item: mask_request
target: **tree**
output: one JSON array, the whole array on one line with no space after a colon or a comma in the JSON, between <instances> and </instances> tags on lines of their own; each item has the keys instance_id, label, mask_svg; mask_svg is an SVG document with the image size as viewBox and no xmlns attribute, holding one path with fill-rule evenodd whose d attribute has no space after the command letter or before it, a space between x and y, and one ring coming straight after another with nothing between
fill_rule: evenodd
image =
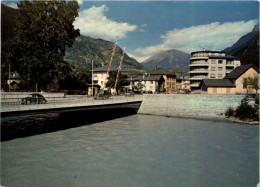
<instances>
[{"instance_id":1,"label":"tree","mask_svg":"<svg viewBox=\"0 0 260 187\"><path fill-rule=\"evenodd\" d=\"M46 90L47 85L55 78L59 78L63 74L64 66L67 66L64 60L66 47L71 47L76 37L80 35L79 29L74 29L73 23L78 15L79 6L76 0L68 1L64 0L46 1L39 1L35 0L31 1L25 0L21 0L21 2L17 4L19 9L19 14L17 20L17 24L15 32L15 36L12 45L14 53L17 70L24 79L34 84L37 83L42 89Z\"/></svg>"},{"instance_id":2,"label":"tree","mask_svg":"<svg viewBox=\"0 0 260 187\"><path fill-rule=\"evenodd\" d=\"M251 88L255 89L256 92L256 94L259 88L259 76L257 75L253 75L255 76L251 76L247 78L247 83Z\"/></svg>"},{"instance_id":3,"label":"tree","mask_svg":"<svg viewBox=\"0 0 260 187\"><path fill-rule=\"evenodd\" d=\"M136 86L135 84L133 87L133 90L137 90L135 91L140 92L144 86L145 85L140 82L138 82Z\"/></svg>"},{"instance_id":4,"label":"tree","mask_svg":"<svg viewBox=\"0 0 260 187\"><path fill-rule=\"evenodd\" d=\"M127 79L127 75L122 75L120 71L117 83L117 90L121 90L124 86L128 86L130 83L129 79L128 81ZM106 85L107 87L114 88L116 78L117 72L118 71L110 71L109 73L109 77Z\"/></svg>"}]
</instances>

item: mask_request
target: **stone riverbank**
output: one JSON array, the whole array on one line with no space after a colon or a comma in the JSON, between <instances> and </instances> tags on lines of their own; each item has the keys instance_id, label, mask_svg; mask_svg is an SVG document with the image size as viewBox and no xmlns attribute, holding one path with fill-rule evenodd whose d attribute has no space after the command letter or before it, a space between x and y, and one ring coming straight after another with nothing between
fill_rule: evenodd
<instances>
[{"instance_id":1,"label":"stone riverbank","mask_svg":"<svg viewBox=\"0 0 260 187\"><path fill-rule=\"evenodd\" d=\"M230 121L229 119L225 118L224 114L228 107L232 107L235 108L239 105L241 100L246 96L242 95L219 95L187 94L178 94L170 95L156 94L152 95L146 94L143 97L143 101L139 110L138 113L143 114L151 114L168 116L175 117L193 118L202 119L221 120L225 120Z\"/></svg>"}]
</instances>

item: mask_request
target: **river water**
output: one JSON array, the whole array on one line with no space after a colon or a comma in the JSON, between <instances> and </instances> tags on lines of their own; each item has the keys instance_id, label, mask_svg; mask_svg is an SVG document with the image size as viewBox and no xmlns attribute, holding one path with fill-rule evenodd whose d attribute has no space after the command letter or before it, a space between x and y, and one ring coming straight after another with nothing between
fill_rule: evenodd
<instances>
[{"instance_id":1,"label":"river water","mask_svg":"<svg viewBox=\"0 0 260 187\"><path fill-rule=\"evenodd\" d=\"M189 186L200 187L208 186L212 187L241 186L247 187L254 186L258 183L259 169L258 155L259 151L258 126L231 123L222 121L214 121L176 118L152 115L144 115L138 114L112 120L60 131L7 141L1 143L1 185L14 187L19 186L46 186L50 187L64 186L69 187L90 186L168 186L185 187Z\"/></svg>"}]
</instances>

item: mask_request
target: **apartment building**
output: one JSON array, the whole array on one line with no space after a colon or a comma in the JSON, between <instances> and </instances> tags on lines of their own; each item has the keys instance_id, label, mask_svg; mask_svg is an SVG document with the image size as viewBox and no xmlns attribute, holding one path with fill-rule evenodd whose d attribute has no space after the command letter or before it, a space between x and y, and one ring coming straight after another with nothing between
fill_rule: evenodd
<instances>
[{"instance_id":1,"label":"apartment building","mask_svg":"<svg viewBox=\"0 0 260 187\"><path fill-rule=\"evenodd\" d=\"M189 70L190 78L190 84L191 90L198 90L202 79L221 79L225 77L227 75L235 68L239 66L240 66L240 61L235 59L235 57L227 55L226 54L225 52L213 51L208 51L204 49L203 51L199 51L193 52L191 53L190 64L189 63L190 71Z\"/></svg>"},{"instance_id":2,"label":"apartment building","mask_svg":"<svg viewBox=\"0 0 260 187\"><path fill-rule=\"evenodd\" d=\"M97 68L93 70L93 80L94 84L96 84L100 86L102 89L104 86L105 81L107 72L107 66L103 66L98 68ZM120 70L121 74L129 75L130 73L131 72L125 69L122 69ZM110 68L110 71L116 71L118 70L118 66L112 64Z\"/></svg>"}]
</instances>

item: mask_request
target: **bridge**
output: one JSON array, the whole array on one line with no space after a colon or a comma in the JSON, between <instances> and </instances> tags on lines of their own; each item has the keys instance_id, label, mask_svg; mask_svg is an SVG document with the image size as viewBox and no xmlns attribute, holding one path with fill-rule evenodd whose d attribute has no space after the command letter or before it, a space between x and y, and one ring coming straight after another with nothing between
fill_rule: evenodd
<instances>
[{"instance_id":1,"label":"bridge","mask_svg":"<svg viewBox=\"0 0 260 187\"><path fill-rule=\"evenodd\" d=\"M1 141L5 141L17 138L56 131L99 122L109 120L134 114L136 114L142 102L142 95L136 95L132 97L118 96L113 96L108 99L100 100L96 100L92 97L84 96L76 96L56 97L46 97L48 103L42 104L35 104L21 105L21 98L17 97L7 99L7 98L1 100Z\"/></svg>"}]
</instances>

